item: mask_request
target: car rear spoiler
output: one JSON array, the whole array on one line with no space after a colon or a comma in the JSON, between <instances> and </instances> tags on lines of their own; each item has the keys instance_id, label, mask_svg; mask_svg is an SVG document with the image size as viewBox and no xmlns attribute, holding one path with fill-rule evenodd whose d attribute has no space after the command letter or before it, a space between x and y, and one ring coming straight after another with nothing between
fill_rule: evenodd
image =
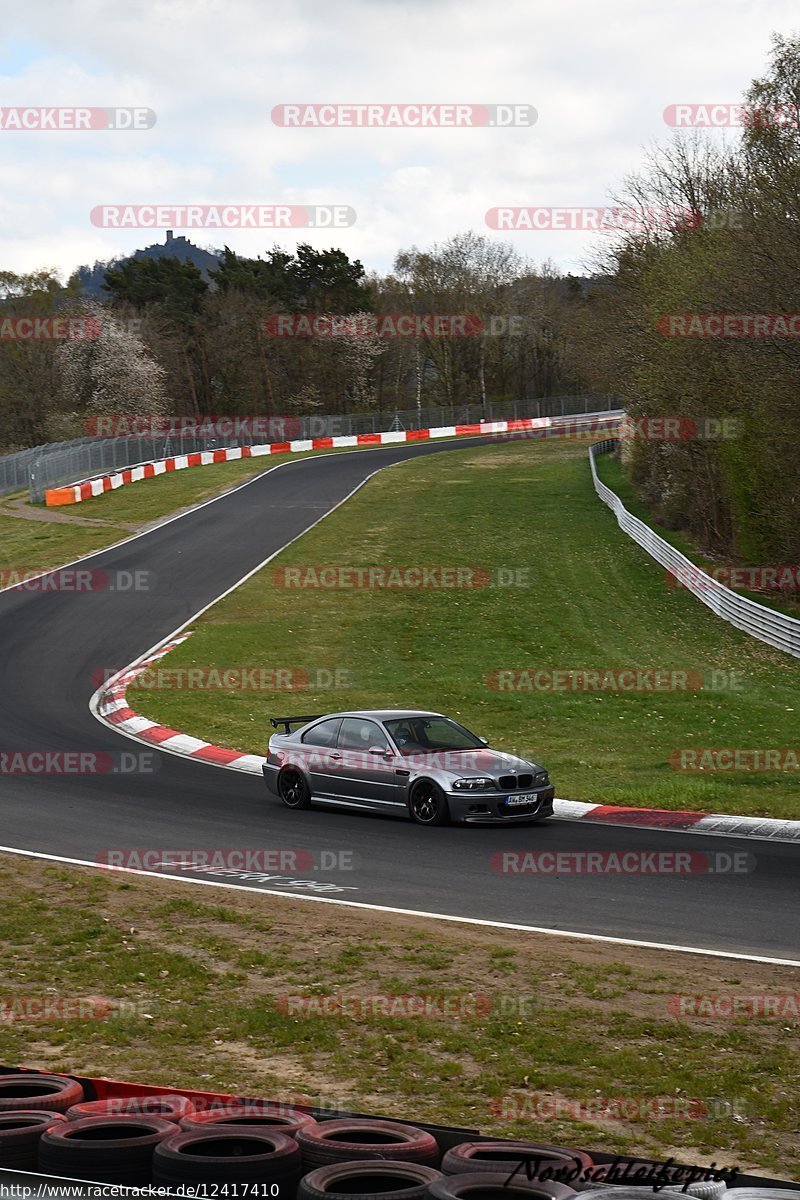
<instances>
[{"instance_id":1,"label":"car rear spoiler","mask_svg":"<svg viewBox=\"0 0 800 1200\"><path fill-rule=\"evenodd\" d=\"M312 715L278 718L270 718L270 723L272 727L277 729L279 725L284 725L284 735L289 735L291 725L296 725L300 726L327 714L316 714Z\"/></svg>"}]
</instances>

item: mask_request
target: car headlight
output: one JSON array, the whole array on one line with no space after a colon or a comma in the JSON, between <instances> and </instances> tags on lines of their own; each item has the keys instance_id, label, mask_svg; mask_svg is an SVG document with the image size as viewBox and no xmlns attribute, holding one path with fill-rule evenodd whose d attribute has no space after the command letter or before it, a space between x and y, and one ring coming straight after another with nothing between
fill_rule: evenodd
<instances>
[{"instance_id":1,"label":"car headlight","mask_svg":"<svg viewBox=\"0 0 800 1200\"><path fill-rule=\"evenodd\" d=\"M452 787L456 790L482 790L495 789L495 783L493 779L486 777L475 777L471 778L460 778L453 781Z\"/></svg>"},{"instance_id":2,"label":"car headlight","mask_svg":"<svg viewBox=\"0 0 800 1200\"><path fill-rule=\"evenodd\" d=\"M540 786L548 784L549 780L547 771L536 774L534 782L536 786Z\"/></svg>"}]
</instances>

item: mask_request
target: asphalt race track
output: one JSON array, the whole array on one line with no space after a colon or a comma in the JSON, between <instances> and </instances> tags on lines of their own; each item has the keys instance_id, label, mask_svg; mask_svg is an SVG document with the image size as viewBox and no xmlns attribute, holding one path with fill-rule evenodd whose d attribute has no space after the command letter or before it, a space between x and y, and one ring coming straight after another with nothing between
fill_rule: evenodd
<instances>
[{"instance_id":1,"label":"asphalt race track","mask_svg":"<svg viewBox=\"0 0 800 1200\"><path fill-rule=\"evenodd\" d=\"M336 898L405 909L749 954L798 959L800 916L796 845L555 821L540 826L499 829L462 828L424 829L402 820L320 810L292 813L269 798L259 778L151 751L157 770L150 774L58 775L0 775L0 844L89 861L110 848L301 848L352 852L352 869L310 873L252 885L281 892L307 888L322 879L343 890L324 893ZM88 560L92 570L152 572L150 591L80 593L8 591L0 595L0 751L103 751L137 753L144 748L99 723L88 710L98 670L124 668L341 501L374 470L408 458L464 446L453 442L328 455L289 463L201 508ZM507 875L493 870L489 860L494 852L530 848L558 850L746 851L755 857L755 869L746 874L638 875Z\"/></svg>"}]
</instances>

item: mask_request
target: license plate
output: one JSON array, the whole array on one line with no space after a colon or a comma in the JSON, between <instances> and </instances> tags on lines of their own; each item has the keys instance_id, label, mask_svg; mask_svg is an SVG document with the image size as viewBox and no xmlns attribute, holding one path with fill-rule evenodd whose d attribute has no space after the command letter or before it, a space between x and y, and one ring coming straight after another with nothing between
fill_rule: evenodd
<instances>
[{"instance_id":1,"label":"license plate","mask_svg":"<svg viewBox=\"0 0 800 1200\"><path fill-rule=\"evenodd\" d=\"M513 796L508 796L505 800L506 806L527 806L538 802L538 796L533 793L523 793Z\"/></svg>"}]
</instances>

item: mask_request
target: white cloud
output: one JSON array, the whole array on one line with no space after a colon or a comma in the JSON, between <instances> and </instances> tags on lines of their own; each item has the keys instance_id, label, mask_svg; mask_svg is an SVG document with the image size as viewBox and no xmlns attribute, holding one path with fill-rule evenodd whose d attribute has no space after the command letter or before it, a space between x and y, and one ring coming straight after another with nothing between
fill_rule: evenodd
<instances>
[{"instance_id":1,"label":"white cloud","mask_svg":"<svg viewBox=\"0 0 800 1200\"><path fill-rule=\"evenodd\" d=\"M261 0L136 0L120 6L106 0L33 0L5 15L5 37L38 46L41 54L17 73L0 77L0 105L139 105L157 110L155 129L126 133L0 133L3 179L0 267L21 270L57 263L63 271L164 238L159 230L98 230L89 223L90 209L101 203L342 203L357 209L358 225L335 234L301 230L300 237L319 246L337 244L371 268L388 269L400 247L428 244L469 228L483 230L485 210L498 205L594 205L607 199L642 161L644 146L670 138L661 113L670 102L737 101L751 79L765 70L770 32L791 33L797 16L794 0L675 0L670 6L646 7L637 0L506 1L493 6L473 0L300 0L294 6ZM539 122L531 129L279 129L269 116L276 103L321 102L525 102L538 108ZM578 270L592 240L583 234L510 234L520 253ZM297 233L184 231L199 245L227 243L243 253L260 253L276 241L293 246Z\"/></svg>"}]
</instances>

